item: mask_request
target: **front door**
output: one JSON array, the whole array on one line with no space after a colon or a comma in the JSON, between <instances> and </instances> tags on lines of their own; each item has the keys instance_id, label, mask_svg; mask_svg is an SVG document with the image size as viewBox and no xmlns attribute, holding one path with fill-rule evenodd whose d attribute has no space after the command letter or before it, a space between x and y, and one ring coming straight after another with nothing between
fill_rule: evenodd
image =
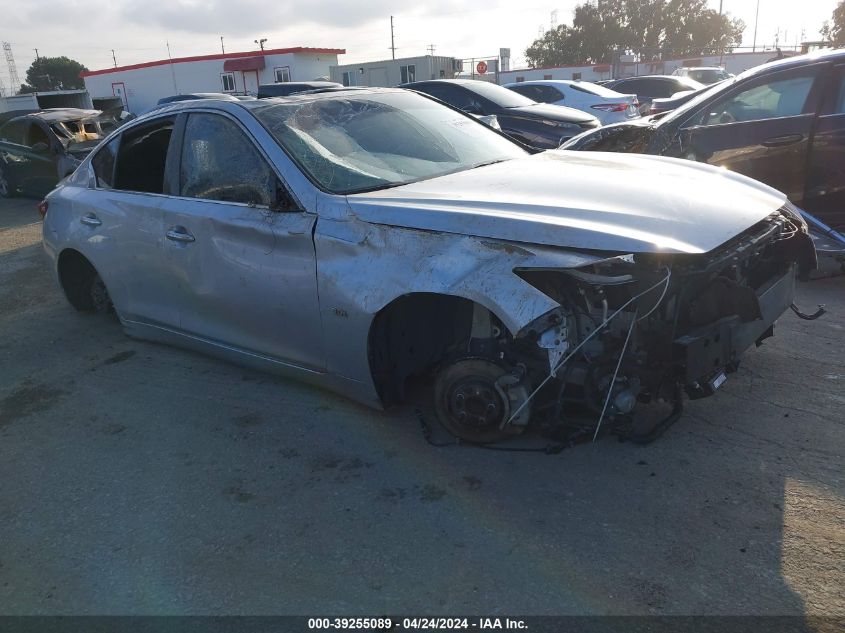
<instances>
[{"instance_id":1,"label":"front door","mask_svg":"<svg viewBox=\"0 0 845 633\"><path fill-rule=\"evenodd\" d=\"M804 198L803 208L830 226L841 231L845 230L845 65L840 65L831 69L830 77L824 81L828 91L824 97L822 107L817 121L810 154L807 185Z\"/></svg>"},{"instance_id":2,"label":"front door","mask_svg":"<svg viewBox=\"0 0 845 633\"><path fill-rule=\"evenodd\" d=\"M821 64L764 76L712 102L705 104L685 124L680 133L680 142L673 151L679 156L725 167L765 183L784 192L793 202L800 204L803 198L808 150L820 91L817 80L822 69Z\"/></svg>"},{"instance_id":3,"label":"front door","mask_svg":"<svg viewBox=\"0 0 845 633\"><path fill-rule=\"evenodd\" d=\"M206 340L313 369L325 368L316 279L316 261L311 231L317 218L292 204L275 211L274 200L288 195L266 157L239 122L220 113L197 112L189 114L185 123L179 177L179 196L167 199L163 206L166 235L165 254L170 276L180 300L180 330Z\"/></svg>"},{"instance_id":4,"label":"front door","mask_svg":"<svg viewBox=\"0 0 845 633\"><path fill-rule=\"evenodd\" d=\"M243 75L244 89L247 94L256 95L258 91L259 83L259 76L257 70L244 70Z\"/></svg>"},{"instance_id":5,"label":"front door","mask_svg":"<svg viewBox=\"0 0 845 633\"><path fill-rule=\"evenodd\" d=\"M24 131L23 145L28 149L21 152L18 156L20 162L16 163L17 171L16 181L19 187L26 194L34 196L44 196L54 188L58 181L57 161L59 153L63 153L64 149L59 142L55 135L49 132L42 123L30 119L25 126Z\"/></svg>"}]
</instances>

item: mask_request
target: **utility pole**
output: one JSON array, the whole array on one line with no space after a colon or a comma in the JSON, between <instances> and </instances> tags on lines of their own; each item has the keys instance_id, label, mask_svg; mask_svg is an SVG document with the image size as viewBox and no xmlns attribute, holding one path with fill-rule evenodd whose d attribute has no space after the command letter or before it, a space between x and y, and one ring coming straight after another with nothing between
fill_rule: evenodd
<instances>
[{"instance_id":1,"label":"utility pole","mask_svg":"<svg viewBox=\"0 0 845 633\"><path fill-rule=\"evenodd\" d=\"M36 60L40 60L39 52L37 48L34 49L34 50L36 54Z\"/></svg>"},{"instance_id":2,"label":"utility pole","mask_svg":"<svg viewBox=\"0 0 845 633\"><path fill-rule=\"evenodd\" d=\"M721 16L723 12L723 0L720 0L719 11L719 15Z\"/></svg>"},{"instance_id":3,"label":"utility pole","mask_svg":"<svg viewBox=\"0 0 845 633\"><path fill-rule=\"evenodd\" d=\"M395 49L396 51L394 36L394 18L391 14L390 19L391 39L391 43L392 59L396 60L395 59Z\"/></svg>"},{"instance_id":4,"label":"utility pole","mask_svg":"<svg viewBox=\"0 0 845 633\"><path fill-rule=\"evenodd\" d=\"M114 67L116 68L117 67L115 51L114 49L111 49L113 56Z\"/></svg>"},{"instance_id":5,"label":"utility pole","mask_svg":"<svg viewBox=\"0 0 845 633\"><path fill-rule=\"evenodd\" d=\"M221 49L223 54L225 54L224 40L223 36L220 36Z\"/></svg>"},{"instance_id":6,"label":"utility pole","mask_svg":"<svg viewBox=\"0 0 845 633\"><path fill-rule=\"evenodd\" d=\"M752 52L756 52L756 46L757 32L759 13L759 0L757 0L755 19L754 33L753 40Z\"/></svg>"},{"instance_id":7,"label":"utility pole","mask_svg":"<svg viewBox=\"0 0 845 633\"><path fill-rule=\"evenodd\" d=\"M431 56L434 56L435 48L435 46L432 42L427 48Z\"/></svg>"}]
</instances>

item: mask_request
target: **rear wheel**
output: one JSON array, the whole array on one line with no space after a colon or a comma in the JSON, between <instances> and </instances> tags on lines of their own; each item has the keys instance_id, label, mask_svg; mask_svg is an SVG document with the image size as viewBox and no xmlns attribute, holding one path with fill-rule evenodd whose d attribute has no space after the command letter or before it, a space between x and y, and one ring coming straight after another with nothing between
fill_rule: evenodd
<instances>
[{"instance_id":1,"label":"rear wheel","mask_svg":"<svg viewBox=\"0 0 845 633\"><path fill-rule=\"evenodd\" d=\"M84 312L105 313L111 311L113 307L109 294L104 282L91 263L78 252L70 252L62 255L60 263L60 276L62 285L68 300L76 310Z\"/></svg>"},{"instance_id":2,"label":"rear wheel","mask_svg":"<svg viewBox=\"0 0 845 633\"><path fill-rule=\"evenodd\" d=\"M509 403L501 387L497 386L497 381L509 373L503 368L489 360L478 358L468 358L451 363L438 372L434 386L434 407L440 423L455 436L474 443L490 443L505 439L521 432L522 427L510 425L501 428L502 424L511 415Z\"/></svg>"}]
</instances>

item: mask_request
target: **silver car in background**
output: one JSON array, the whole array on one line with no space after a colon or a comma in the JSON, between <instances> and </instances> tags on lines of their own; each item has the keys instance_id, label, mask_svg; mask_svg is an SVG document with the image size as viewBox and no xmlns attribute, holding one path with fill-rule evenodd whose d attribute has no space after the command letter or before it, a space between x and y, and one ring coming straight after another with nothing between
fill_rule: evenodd
<instances>
[{"instance_id":1,"label":"silver car in background","mask_svg":"<svg viewBox=\"0 0 845 633\"><path fill-rule=\"evenodd\" d=\"M44 244L59 283L73 307L85 311L114 309L129 336L179 345L316 383L376 407L404 399L409 378L430 378L437 418L458 437L485 443L521 432L531 421L589 420L589 425L636 429L637 410L660 399L680 406L682 388L693 398L710 394L722 383L747 347L771 334L772 322L791 304L796 271L813 267L815 254L805 226L781 193L740 176L695 163L647 156L550 151L533 154L472 117L420 94L398 89L364 89L245 102L197 101L172 104L131 122L105 140L44 203Z\"/></svg>"}]
</instances>

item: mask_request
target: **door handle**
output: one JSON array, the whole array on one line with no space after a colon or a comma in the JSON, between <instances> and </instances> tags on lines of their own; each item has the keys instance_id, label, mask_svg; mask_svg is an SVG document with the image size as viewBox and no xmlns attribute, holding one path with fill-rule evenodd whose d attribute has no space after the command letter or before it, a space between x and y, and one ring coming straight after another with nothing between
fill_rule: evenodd
<instances>
[{"instance_id":1,"label":"door handle","mask_svg":"<svg viewBox=\"0 0 845 633\"><path fill-rule=\"evenodd\" d=\"M792 135L787 135L772 137L763 141L762 145L766 147L779 147L791 145L801 141L805 138L803 134L790 134Z\"/></svg>"},{"instance_id":2,"label":"door handle","mask_svg":"<svg viewBox=\"0 0 845 633\"><path fill-rule=\"evenodd\" d=\"M102 223L97 216L92 213L89 213L80 218L81 223L91 227L96 227L101 225Z\"/></svg>"},{"instance_id":3,"label":"door handle","mask_svg":"<svg viewBox=\"0 0 845 633\"><path fill-rule=\"evenodd\" d=\"M191 243L195 241L195 237L182 227L174 227L167 231L166 234L167 239L182 243Z\"/></svg>"}]
</instances>

